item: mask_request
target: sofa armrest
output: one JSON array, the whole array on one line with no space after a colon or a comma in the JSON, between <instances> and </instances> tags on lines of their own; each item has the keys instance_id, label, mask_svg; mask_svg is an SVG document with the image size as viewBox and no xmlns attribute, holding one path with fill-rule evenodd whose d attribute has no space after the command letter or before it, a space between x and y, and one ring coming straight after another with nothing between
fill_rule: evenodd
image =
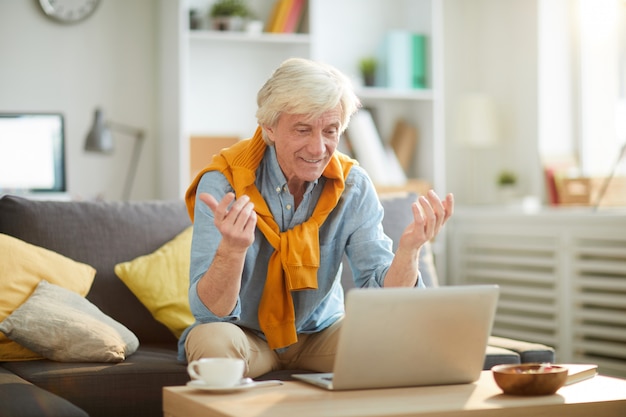
<instances>
[{"instance_id":1,"label":"sofa armrest","mask_svg":"<svg viewBox=\"0 0 626 417\"><path fill-rule=\"evenodd\" d=\"M518 353L520 356L521 363L555 363L555 352L554 348L543 344L528 342L495 336L490 336L488 343L491 346L502 348Z\"/></svg>"},{"instance_id":2,"label":"sofa armrest","mask_svg":"<svg viewBox=\"0 0 626 417\"><path fill-rule=\"evenodd\" d=\"M519 364L521 361L519 353L511 350L499 347L487 345L485 357L483 366L483 370L490 370L493 366L503 364Z\"/></svg>"}]
</instances>

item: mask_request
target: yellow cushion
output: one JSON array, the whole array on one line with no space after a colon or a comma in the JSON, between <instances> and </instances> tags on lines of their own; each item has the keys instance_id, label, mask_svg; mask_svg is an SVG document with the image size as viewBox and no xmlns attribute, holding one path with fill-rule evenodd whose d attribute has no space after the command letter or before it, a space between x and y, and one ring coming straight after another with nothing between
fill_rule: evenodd
<instances>
[{"instance_id":1,"label":"yellow cushion","mask_svg":"<svg viewBox=\"0 0 626 417\"><path fill-rule=\"evenodd\" d=\"M130 261L115 265L115 273L152 314L155 319L163 324L178 338L187 327L192 324L195 320L190 310L188 296L192 226L191 225L172 240L150 254L141 256Z\"/></svg>"},{"instance_id":2,"label":"yellow cushion","mask_svg":"<svg viewBox=\"0 0 626 417\"><path fill-rule=\"evenodd\" d=\"M37 287L41 280L45 280L79 294L84 297L88 292L93 282L96 272L94 268L86 264L80 263L47 249L30 244L6 234L0 234L0 251L2 258L0 265L0 321L2 321L27 300ZM36 359L43 357L10 340L4 334L0 332L0 361L12 361Z\"/></svg>"}]
</instances>

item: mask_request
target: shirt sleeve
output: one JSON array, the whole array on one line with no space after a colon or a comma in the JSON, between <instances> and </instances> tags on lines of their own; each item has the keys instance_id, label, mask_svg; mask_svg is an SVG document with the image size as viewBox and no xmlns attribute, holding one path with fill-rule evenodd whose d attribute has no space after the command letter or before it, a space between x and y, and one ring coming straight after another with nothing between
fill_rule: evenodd
<instances>
[{"instance_id":1,"label":"shirt sleeve","mask_svg":"<svg viewBox=\"0 0 626 417\"><path fill-rule=\"evenodd\" d=\"M363 173L354 177L355 184L351 194L349 208L346 212L345 224L350 224L351 233L347 242L345 251L349 266L352 272L355 286L363 288L368 287L382 287L385 275L393 259L392 242L390 238L385 235L382 226L383 208L379 201L375 190L367 175ZM353 169L355 174L359 173L358 167Z\"/></svg>"},{"instance_id":2,"label":"shirt sleeve","mask_svg":"<svg viewBox=\"0 0 626 417\"><path fill-rule=\"evenodd\" d=\"M197 286L198 282L208 269L213 260L218 247L221 241L221 234L215 226L213 212L197 197L202 193L209 193L219 201L227 193L233 191L229 183L221 173L215 171L211 171L204 174L198 185L194 215L193 236L191 250L189 300L192 313L198 322L238 321L241 313L240 300L238 299L235 307L229 315L222 317L216 316L206 307L197 294Z\"/></svg>"},{"instance_id":3,"label":"shirt sleeve","mask_svg":"<svg viewBox=\"0 0 626 417\"><path fill-rule=\"evenodd\" d=\"M346 256L353 275L355 287L365 287L378 288L383 286L385 277L394 257L392 240L385 234L382 224L384 210L373 185L369 179L361 181L356 180L356 192L349 211L353 213L359 213L359 216L350 216L349 222L354 222L353 229L346 246ZM418 272L416 287L424 287L419 270Z\"/></svg>"}]
</instances>

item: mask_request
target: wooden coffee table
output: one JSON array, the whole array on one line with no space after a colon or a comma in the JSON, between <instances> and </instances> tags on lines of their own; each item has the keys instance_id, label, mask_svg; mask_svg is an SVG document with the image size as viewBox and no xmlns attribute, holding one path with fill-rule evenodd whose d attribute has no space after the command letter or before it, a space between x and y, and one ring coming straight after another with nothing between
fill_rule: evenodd
<instances>
[{"instance_id":1,"label":"wooden coffee table","mask_svg":"<svg viewBox=\"0 0 626 417\"><path fill-rule=\"evenodd\" d=\"M331 392L300 382L290 381L281 386L261 387L235 393L217 395L183 386L163 388L163 405L165 417L209 417L213 416L228 417L354 417L426 416L449 417L455 416L468 417L480 416L485 417L560 416L577 417L626 416L626 380L600 376L561 388L554 396L520 397L504 395L494 382L491 371L483 371L479 380L472 384L443 386Z\"/></svg>"}]
</instances>

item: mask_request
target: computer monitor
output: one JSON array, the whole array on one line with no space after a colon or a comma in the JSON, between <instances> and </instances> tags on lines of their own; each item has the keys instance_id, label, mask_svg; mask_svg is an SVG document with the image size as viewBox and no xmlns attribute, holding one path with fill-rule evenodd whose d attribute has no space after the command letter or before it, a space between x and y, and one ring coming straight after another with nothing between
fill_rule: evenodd
<instances>
[{"instance_id":1,"label":"computer monitor","mask_svg":"<svg viewBox=\"0 0 626 417\"><path fill-rule=\"evenodd\" d=\"M57 192L66 192L64 116L60 113L0 113L0 193Z\"/></svg>"}]
</instances>

